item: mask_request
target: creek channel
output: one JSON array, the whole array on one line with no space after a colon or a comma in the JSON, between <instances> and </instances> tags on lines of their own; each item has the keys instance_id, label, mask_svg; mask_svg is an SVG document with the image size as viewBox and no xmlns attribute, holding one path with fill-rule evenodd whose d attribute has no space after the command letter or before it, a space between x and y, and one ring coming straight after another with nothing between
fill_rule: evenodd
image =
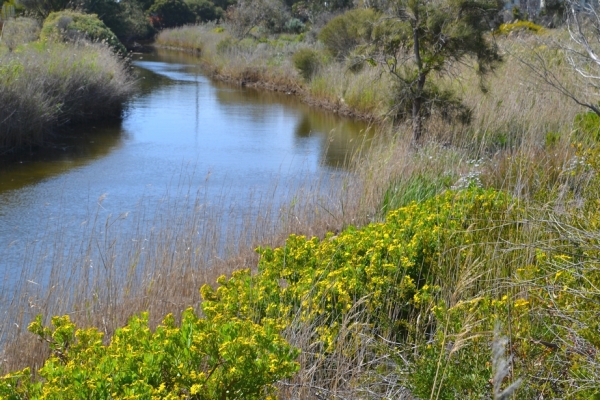
<instances>
[{"instance_id":1,"label":"creek channel","mask_svg":"<svg viewBox=\"0 0 600 400\"><path fill-rule=\"evenodd\" d=\"M345 159L371 136L367 124L307 106L291 95L254 90L212 81L203 74L194 56L158 49L155 53L134 56L133 66L139 78L140 91L130 102L123 120L117 123L92 125L76 129L52 149L7 160L0 160L0 270L4 302L13 296L6 291L18 283L38 285L49 280L52 269L65 263L76 269L88 258L94 258L95 251L107 247L103 232L118 221L120 235L129 239L149 234L139 230L163 218L200 192L202 201L220 207L225 215L231 208L250 207L268 193L269 201L284 204L293 200L289 196L293 189L311 180L331 182L346 174L342 166ZM224 217L218 223L232 223Z\"/></svg>"}]
</instances>

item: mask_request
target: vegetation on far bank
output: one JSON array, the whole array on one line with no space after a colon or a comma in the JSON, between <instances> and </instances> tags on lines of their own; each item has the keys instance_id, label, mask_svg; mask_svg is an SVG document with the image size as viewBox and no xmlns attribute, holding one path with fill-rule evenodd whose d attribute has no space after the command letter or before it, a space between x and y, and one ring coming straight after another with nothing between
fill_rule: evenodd
<instances>
[{"instance_id":1,"label":"vegetation on far bank","mask_svg":"<svg viewBox=\"0 0 600 400\"><path fill-rule=\"evenodd\" d=\"M351 172L338 187L311 183L294 194L290 207L273 209L272 204L260 203L261 212L232 216L244 225L228 231L219 225L223 210L207 208L200 195L192 204L166 204L155 210L156 220L141 219L135 237L120 237L117 217L85 226L81 249L69 249L53 264L48 287L33 287L27 282L40 271L35 257L44 258L43 252L30 255L15 288L3 288L2 294L13 299L9 317L1 328L5 345L0 394L12 398L65 398L84 393L91 398L316 398L408 398L453 399L562 398L587 399L600 397L600 328L597 320L600 174L600 117L592 112L598 93L579 89L590 87L565 43L573 39L563 30L543 30L530 22L499 25L485 40L494 40L504 64L495 64L494 73L483 76L473 57L453 58L461 63L431 63L427 96L407 97L405 84L423 72L423 65L402 48L390 58L389 47L404 42L393 35L407 27L381 25L380 10L356 10L322 21L297 5L293 13L306 12L308 25L292 32L287 8L271 1L256 3L241 1L227 13L223 26L212 23L161 31L158 44L200 51L201 60L216 78L303 94L307 100L346 113L382 121L379 134L391 139L350 163ZM413 147L415 116L399 103L426 99L419 147ZM97 243L103 260L93 260L87 243ZM70 293L64 301L56 293ZM599 67L591 62L584 71ZM94 264L104 268L79 268Z\"/></svg>"},{"instance_id":2,"label":"vegetation on far bank","mask_svg":"<svg viewBox=\"0 0 600 400\"><path fill-rule=\"evenodd\" d=\"M30 44L19 51L11 52L0 55L0 143L0 149L5 151L43 144L62 126L93 120L120 117L125 102L134 91L133 78L128 71L124 61L116 57L110 49L100 44L83 43L71 44L41 42Z\"/></svg>"}]
</instances>

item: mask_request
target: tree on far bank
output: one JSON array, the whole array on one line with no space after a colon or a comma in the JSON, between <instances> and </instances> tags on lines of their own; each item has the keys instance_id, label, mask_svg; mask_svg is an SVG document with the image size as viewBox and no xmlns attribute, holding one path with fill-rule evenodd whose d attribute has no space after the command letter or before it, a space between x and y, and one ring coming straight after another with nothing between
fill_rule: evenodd
<instances>
[{"instance_id":1,"label":"tree on far bank","mask_svg":"<svg viewBox=\"0 0 600 400\"><path fill-rule=\"evenodd\" d=\"M148 13L154 17L153 19L155 27L159 29L175 27L195 22L196 17L187 4L182 0L156 0L152 6L148 9Z\"/></svg>"},{"instance_id":2,"label":"tree on far bank","mask_svg":"<svg viewBox=\"0 0 600 400\"><path fill-rule=\"evenodd\" d=\"M452 92L441 90L431 81L432 74L448 73L459 63L471 64L482 78L501 58L496 47L486 34L491 30L493 20L502 7L500 0L396 0L389 3L385 15L373 31L374 45L378 55L369 59L370 63L378 63L384 66L394 78L396 83L394 110L395 117L412 120L413 140L418 143L422 135L424 119L434 112L438 112L445 118L457 117L466 122L470 117L469 111Z\"/></svg>"}]
</instances>

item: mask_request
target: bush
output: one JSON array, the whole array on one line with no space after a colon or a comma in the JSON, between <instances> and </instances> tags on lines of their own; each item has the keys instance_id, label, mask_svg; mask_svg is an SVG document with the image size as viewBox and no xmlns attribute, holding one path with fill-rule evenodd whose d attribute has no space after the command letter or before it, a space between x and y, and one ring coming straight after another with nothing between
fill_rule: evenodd
<instances>
[{"instance_id":1,"label":"bush","mask_svg":"<svg viewBox=\"0 0 600 400\"><path fill-rule=\"evenodd\" d=\"M300 33L304 31L306 27L305 25L300 19L296 18L290 18L285 24L284 29L286 32L299 34Z\"/></svg>"},{"instance_id":2,"label":"bush","mask_svg":"<svg viewBox=\"0 0 600 400\"><path fill-rule=\"evenodd\" d=\"M317 72L321 64L319 53L314 50L308 48L304 48L299 50L293 55L292 59L296 68L300 74L306 81L310 81Z\"/></svg>"},{"instance_id":3,"label":"bush","mask_svg":"<svg viewBox=\"0 0 600 400\"><path fill-rule=\"evenodd\" d=\"M379 14L375 11L371 9L356 9L347 12L334 18L325 25L319 34L318 37L335 58L342 58L348 54L359 44L366 42L370 40L374 24L379 18Z\"/></svg>"},{"instance_id":4,"label":"bush","mask_svg":"<svg viewBox=\"0 0 600 400\"><path fill-rule=\"evenodd\" d=\"M40 29L39 23L34 19L30 18L21 18L11 19L5 22L4 23L2 37L2 43L8 47L9 51L13 51L17 46L37 40L39 36Z\"/></svg>"},{"instance_id":5,"label":"bush","mask_svg":"<svg viewBox=\"0 0 600 400\"><path fill-rule=\"evenodd\" d=\"M537 34L543 32L544 28L530 21L516 21L518 22L502 24L495 33L500 34L507 35L513 32L525 32Z\"/></svg>"},{"instance_id":6,"label":"bush","mask_svg":"<svg viewBox=\"0 0 600 400\"><path fill-rule=\"evenodd\" d=\"M103 46L95 45L51 43L40 43L26 47L23 51L10 53L0 58L0 149L20 148L28 146L43 144L56 127L71 122L79 122L100 118L120 117L124 101L133 93L133 82L126 70L125 62L115 57L111 50Z\"/></svg>"},{"instance_id":7,"label":"bush","mask_svg":"<svg viewBox=\"0 0 600 400\"><path fill-rule=\"evenodd\" d=\"M140 2L136 0L123 0L116 2L109 0L99 1L85 0L90 5L85 8L86 12L99 15L103 22L114 32L117 37L126 42L136 39L146 39L152 37L155 32Z\"/></svg>"},{"instance_id":8,"label":"bush","mask_svg":"<svg viewBox=\"0 0 600 400\"><path fill-rule=\"evenodd\" d=\"M44 22L41 32L41 38L44 40L70 41L75 42L83 39L93 42L106 43L114 52L123 56L127 55L127 50L112 31L95 15L91 14L85 14L73 11L52 12Z\"/></svg>"},{"instance_id":9,"label":"bush","mask_svg":"<svg viewBox=\"0 0 600 400\"><path fill-rule=\"evenodd\" d=\"M97 399L120 398L188 398L209 400L230 398L263 399L274 393L273 383L294 373L299 367L294 361L298 353L287 344L278 333L278 325L272 320L259 325L231 314L214 313L205 306L206 318L198 318L191 308L183 312L180 325L176 324L172 315L168 315L153 333L149 328L147 314L131 318L126 326L116 331L108 345L103 345L103 334L96 329L77 329L68 316L52 318L52 328L44 327L40 315L29 327L30 331L49 343L52 354L39 371L42 382L32 381L29 369L10 374L0 380L0 395L4 398L80 398Z\"/></svg>"},{"instance_id":10,"label":"bush","mask_svg":"<svg viewBox=\"0 0 600 400\"><path fill-rule=\"evenodd\" d=\"M196 18L194 14L187 4L182 0L157 0L149 9L148 11L153 17L152 21L155 28L159 29L176 27L195 22Z\"/></svg>"}]
</instances>

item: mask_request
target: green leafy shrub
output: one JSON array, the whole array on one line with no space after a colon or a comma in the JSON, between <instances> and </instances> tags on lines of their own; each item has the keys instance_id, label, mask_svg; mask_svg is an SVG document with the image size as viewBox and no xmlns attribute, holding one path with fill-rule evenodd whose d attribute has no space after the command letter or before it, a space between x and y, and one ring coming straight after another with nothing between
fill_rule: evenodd
<instances>
[{"instance_id":1,"label":"green leafy shrub","mask_svg":"<svg viewBox=\"0 0 600 400\"><path fill-rule=\"evenodd\" d=\"M305 24L299 19L297 18L291 18L284 24L284 29L286 32L298 34L304 31L306 28Z\"/></svg>"},{"instance_id":2,"label":"green leafy shrub","mask_svg":"<svg viewBox=\"0 0 600 400\"><path fill-rule=\"evenodd\" d=\"M136 0L121 0L119 3L113 3L118 5L117 9L113 12L104 12L94 7L93 12L102 16L103 21L124 43L138 39L147 39L152 37L156 32L146 15L142 5Z\"/></svg>"},{"instance_id":3,"label":"green leafy shrub","mask_svg":"<svg viewBox=\"0 0 600 400\"><path fill-rule=\"evenodd\" d=\"M353 331L353 343L409 340L428 332L442 339L445 331L461 331L461 320L456 317L470 310L467 306L448 307L443 303L441 283L454 287L462 265L485 254L484 237L490 232L503 237L514 225L505 222L512 211L512 199L504 193L476 188L457 192L449 191L418 203L413 202L388 214L385 222L371 224L361 229L350 227L336 236L329 234L323 239L291 235L283 248L258 248L260 256L258 273L252 274L248 268L219 278L217 288L205 284L201 289L203 318L198 318L190 308L183 313L180 327L169 315L153 333L148 327L146 315L132 318L128 325L116 332L108 345L103 345L103 335L94 329L79 330L65 317L53 319L54 329L43 328L40 317L29 328L51 345L52 355L39 372L42 381L31 381L28 369L13 373L0 380L0 395L39 398L42 393L52 393L56 398L83 397L164 397L168 394L202 399L225 398L264 398L273 393L273 382L292 375L298 368L295 358L299 353L280 337L284 332L292 338L296 329L310 328L305 348L321 359L333 353L344 326L368 327ZM487 388L489 350L470 366L473 356L467 350L481 350L486 342L483 338L451 361L460 360L463 370L447 369L460 382L461 394L473 383L478 394ZM436 377L434 360L439 360L445 350L444 343L436 340L415 365L422 367L421 381L413 381L416 392ZM353 360L355 348L346 348L341 356ZM445 398L456 392L441 392ZM460 295L469 296L465 289Z\"/></svg>"},{"instance_id":4,"label":"green leafy shrub","mask_svg":"<svg viewBox=\"0 0 600 400\"><path fill-rule=\"evenodd\" d=\"M302 48L293 55L292 59L296 68L300 74L306 81L310 81L317 72L320 67L321 63L321 59L319 54L317 51L307 48Z\"/></svg>"},{"instance_id":5,"label":"green leafy shrub","mask_svg":"<svg viewBox=\"0 0 600 400\"><path fill-rule=\"evenodd\" d=\"M340 58L345 56L353 50L356 46L369 40L375 23L380 17L379 13L371 9L354 9L336 17L327 23L320 32L318 37L334 57Z\"/></svg>"},{"instance_id":6,"label":"green leafy shrub","mask_svg":"<svg viewBox=\"0 0 600 400\"><path fill-rule=\"evenodd\" d=\"M231 314L218 314L205 307L206 318L198 318L192 309L184 310L179 326L171 315L167 316L154 332L149 329L147 314L131 318L126 326L117 330L108 345L103 345L103 334L96 329L77 329L68 316L52 318L52 328L44 327L40 315L28 328L49 344L52 354L39 371L42 381L32 381L29 368L4 376L0 381L0 395L4 398L52 399L65 398L86 398L93 399L126 398L138 399L163 398L224 399L228 398L263 399L274 393L273 383L294 373L299 368L295 360L297 352L282 339L278 332L280 328L275 321L265 320L259 325Z\"/></svg>"},{"instance_id":7,"label":"green leafy shrub","mask_svg":"<svg viewBox=\"0 0 600 400\"><path fill-rule=\"evenodd\" d=\"M44 22L41 32L41 39L45 40L64 41L75 41L83 39L88 40L93 42L106 43L114 52L123 56L127 54L127 50L112 31L95 15L79 13L75 11L66 10L51 13Z\"/></svg>"}]
</instances>

